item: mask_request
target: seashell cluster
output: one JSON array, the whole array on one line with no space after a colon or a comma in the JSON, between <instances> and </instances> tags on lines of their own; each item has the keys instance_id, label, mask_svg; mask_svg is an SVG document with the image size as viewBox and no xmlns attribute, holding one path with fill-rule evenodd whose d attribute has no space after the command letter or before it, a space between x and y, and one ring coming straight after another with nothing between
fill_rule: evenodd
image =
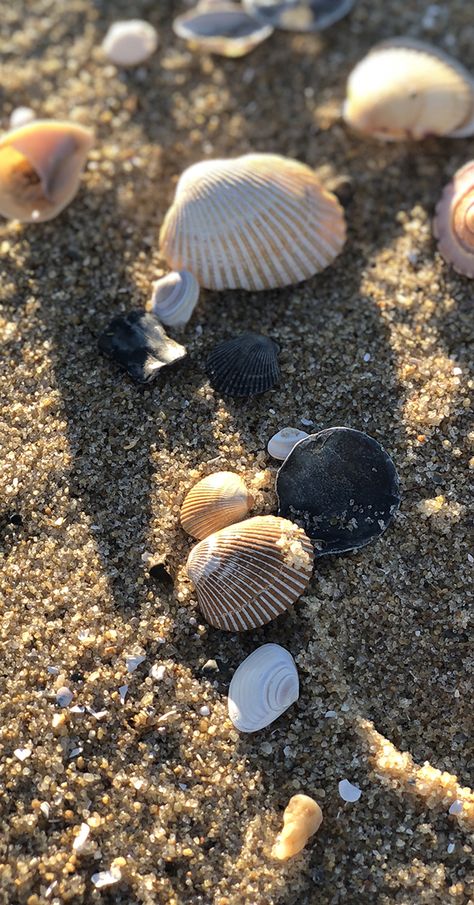
<instances>
[{"instance_id":1,"label":"seashell cluster","mask_svg":"<svg viewBox=\"0 0 474 905\"><path fill-rule=\"evenodd\" d=\"M411 38L395 38L377 45L354 69L349 77L343 115L347 123L358 131L386 141L410 139L420 140L431 135L462 137L474 134L474 80L468 71L459 63L437 48Z\"/></svg>"},{"instance_id":2,"label":"seashell cluster","mask_svg":"<svg viewBox=\"0 0 474 905\"><path fill-rule=\"evenodd\" d=\"M322 187L313 171L302 163L272 154L249 154L235 159L206 161L191 166L182 175L178 183L174 201L165 218L160 235L161 252L171 268L190 270L202 286L218 290L237 288L252 290L262 290L286 286L309 278L329 265L339 253L344 245L346 231L344 213L336 197Z\"/></svg>"},{"instance_id":3,"label":"seashell cluster","mask_svg":"<svg viewBox=\"0 0 474 905\"><path fill-rule=\"evenodd\" d=\"M243 9L240 5L229 0L219 0L212 2L205 0L190 12L176 18L173 23L173 30L180 37L209 52L233 58L245 56L272 34L273 28L267 24L262 24Z\"/></svg>"},{"instance_id":4,"label":"seashell cluster","mask_svg":"<svg viewBox=\"0 0 474 905\"><path fill-rule=\"evenodd\" d=\"M313 539L319 555L344 552L364 546L381 535L391 522L400 503L398 476L392 460L378 442L361 431L339 427L324 430L301 441L295 446L278 471L276 483L280 515L302 525L308 536Z\"/></svg>"},{"instance_id":5,"label":"seashell cluster","mask_svg":"<svg viewBox=\"0 0 474 905\"><path fill-rule=\"evenodd\" d=\"M93 135L91 131L74 123L44 120L37 120L8 132L0 141L0 216L25 222L41 222L53 219L71 202L78 190L81 174L93 142Z\"/></svg>"},{"instance_id":6,"label":"seashell cluster","mask_svg":"<svg viewBox=\"0 0 474 905\"><path fill-rule=\"evenodd\" d=\"M304 794L297 794L291 798L283 814L283 828L272 850L272 856L279 860L285 860L299 853L304 847L309 839L320 827L323 817L321 809L315 800Z\"/></svg>"},{"instance_id":7,"label":"seashell cluster","mask_svg":"<svg viewBox=\"0 0 474 905\"><path fill-rule=\"evenodd\" d=\"M146 21L138 19L130 19L113 23L109 28L102 43L102 49L106 57L115 65L124 67L140 65L154 53L158 44L158 35L154 27Z\"/></svg>"},{"instance_id":8,"label":"seashell cluster","mask_svg":"<svg viewBox=\"0 0 474 905\"><path fill-rule=\"evenodd\" d=\"M278 360L279 347L272 339L252 333L247 333L233 339L219 343L210 353L206 362L206 372L214 389L221 394L236 397L248 397L266 392L280 380L281 375Z\"/></svg>"},{"instance_id":9,"label":"seashell cluster","mask_svg":"<svg viewBox=\"0 0 474 905\"><path fill-rule=\"evenodd\" d=\"M354 5L355 0L243 0L246 9L261 20L277 28L294 31L319 31L327 28L346 15Z\"/></svg>"},{"instance_id":10,"label":"seashell cluster","mask_svg":"<svg viewBox=\"0 0 474 905\"><path fill-rule=\"evenodd\" d=\"M238 667L231 681L228 694L228 710L231 721L238 730L246 733L255 732L268 726L286 711L299 698L299 681L295 663L290 653L279 645L270 643L261 646L246 658Z\"/></svg>"},{"instance_id":11,"label":"seashell cluster","mask_svg":"<svg viewBox=\"0 0 474 905\"><path fill-rule=\"evenodd\" d=\"M311 577L313 565L313 552L311 543L303 530L287 520L273 516L257 516L241 523L224 528L201 541L190 553L187 564L187 574L195 586L199 606L208 622L217 628L235 631L252 629L267 623L291 607L304 591Z\"/></svg>"},{"instance_id":12,"label":"seashell cluster","mask_svg":"<svg viewBox=\"0 0 474 905\"><path fill-rule=\"evenodd\" d=\"M135 310L126 315L114 318L99 338L99 349L126 371L137 383L147 383L154 379L160 370L177 362L187 355L185 347L168 337L160 323L153 314Z\"/></svg>"},{"instance_id":13,"label":"seashell cluster","mask_svg":"<svg viewBox=\"0 0 474 905\"><path fill-rule=\"evenodd\" d=\"M306 432L295 428L288 427L281 430L272 436L267 445L267 450L270 456L279 460L285 460L296 444L301 440L309 436Z\"/></svg>"},{"instance_id":14,"label":"seashell cluster","mask_svg":"<svg viewBox=\"0 0 474 905\"><path fill-rule=\"evenodd\" d=\"M195 277L187 271L170 273L153 283L153 292L150 304L150 308L163 324L176 327L185 325L190 319L199 299L200 287Z\"/></svg>"},{"instance_id":15,"label":"seashell cluster","mask_svg":"<svg viewBox=\"0 0 474 905\"><path fill-rule=\"evenodd\" d=\"M438 249L443 258L460 274L474 278L474 159L456 172L453 179L445 188L437 206L433 226L434 235L438 240Z\"/></svg>"},{"instance_id":16,"label":"seashell cluster","mask_svg":"<svg viewBox=\"0 0 474 905\"><path fill-rule=\"evenodd\" d=\"M203 539L223 528L236 523L245 518L254 503L254 499L239 476L231 472L217 472L202 479L188 492L181 506L180 515L181 524L185 531L197 539Z\"/></svg>"}]
</instances>

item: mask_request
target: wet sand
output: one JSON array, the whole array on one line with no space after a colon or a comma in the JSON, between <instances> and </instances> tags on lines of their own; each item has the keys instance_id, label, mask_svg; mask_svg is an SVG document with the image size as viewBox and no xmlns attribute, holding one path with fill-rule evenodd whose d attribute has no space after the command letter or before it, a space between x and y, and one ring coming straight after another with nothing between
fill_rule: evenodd
<instances>
[{"instance_id":1,"label":"wet sand","mask_svg":"<svg viewBox=\"0 0 474 905\"><path fill-rule=\"evenodd\" d=\"M11 109L25 103L43 117L70 118L96 129L97 139L77 198L57 220L33 227L1 221L1 331L3 336L1 526L3 548L0 755L1 805L0 866L3 903L162 903L168 905L340 905L468 905L473 895L472 632L469 627L469 580L472 570L467 538L473 441L469 374L473 283L449 270L436 252L430 221L441 190L456 168L474 156L474 140L433 139L417 145L383 145L352 135L339 119L345 81L352 66L378 39L404 33L437 43L469 65L474 43L474 24L468 4L454 0L429 17L424 2L359 3L351 16L320 36L278 33L249 56L236 61L192 53L170 30L172 15L183 8L171 2L29 2L1 3L2 123L6 129ZM340 424L364 430L379 440L396 461L404 497L397 521L377 543L355 553L320 561L309 591L292 612L259 631L238 636L214 630L202 621L183 569L192 542L179 527L179 504L194 481L215 470L236 470L256 495L255 513L275 513L274 464L266 454L266 441L282 426L304 427L300 419L313 421L312 431ZM97 336L113 316L146 304L152 280L166 269L158 254L158 231L182 169L201 158L236 155L252 150L278 152L307 162L344 199L349 227L347 246L331 268L303 284L273 293L206 292L186 329L169 333L188 347L188 360L140 389L97 352ZM247 653L268 640L289 648L300 668L300 700L276 723L256 735L239 735L227 718L226 695L232 673ZM249 401L223 400L210 389L203 366L213 344L247 329L260 331L280 343L283 380L273 392ZM102 59L99 45L109 23L125 15L144 16L160 30L160 48L144 67L121 73ZM284 865L271 860L270 851L285 805L298 790L316 797L324 812L323 825L303 853ZM337 783L345 777L362 788L357 804L343 804ZM91 876L118 867L122 880L109 888L94 889ZM150 566L163 561L175 580L174 590L149 573ZM83 822L91 829L86 847L76 854L72 844ZM68 709L55 703L61 685L74 692ZM126 656L145 656L133 674L127 671ZM461 814L447 813L455 799L464 801ZM166 667L163 679L149 672L155 664ZM129 685L124 704L118 689Z\"/></svg>"}]
</instances>

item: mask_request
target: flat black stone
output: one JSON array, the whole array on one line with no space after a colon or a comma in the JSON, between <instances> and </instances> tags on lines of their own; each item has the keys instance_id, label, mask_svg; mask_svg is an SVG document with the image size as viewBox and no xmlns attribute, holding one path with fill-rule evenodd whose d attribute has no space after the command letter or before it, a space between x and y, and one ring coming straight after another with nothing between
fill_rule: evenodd
<instances>
[{"instance_id":1,"label":"flat black stone","mask_svg":"<svg viewBox=\"0 0 474 905\"><path fill-rule=\"evenodd\" d=\"M300 441L293 449L278 471L276 485L279 502L279 515L299 524L314 542L316 553L320 555L349 551L363 546L380 536L390 523L400 504L399 483L394 463L379 443L364 433L349 428L339 427L322 431Z\"/></svg>"},{"instance_id":2,"label":"flat black stone","mask_svg":"<svg viewBox=\"0 0 474 905\"><path fill-rule=\"evenodd\" d=\"M157 317L150 313L135 309L126 315L114 318L99 338L99 349L126 371L138 383L147 383L154 379L162 368L173 365L187 355L185 347L168 337Z\"/></svg>"}]
</instances>

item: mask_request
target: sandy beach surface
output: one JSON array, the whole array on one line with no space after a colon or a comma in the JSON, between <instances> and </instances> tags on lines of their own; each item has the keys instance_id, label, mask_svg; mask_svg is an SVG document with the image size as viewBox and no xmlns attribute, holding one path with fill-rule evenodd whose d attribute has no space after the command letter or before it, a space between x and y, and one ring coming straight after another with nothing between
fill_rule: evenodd
<instances>
[{"instance_id":1,"label":"sandy beach surface","mask_svg":"<svg viewBox=\"0 0 474 905\"><path fill-rule=\"evenodd\" d=\"M359 1L349 17L321 35L277 33L245 59L229 60L193 52L171 32L171 20L185 6L168 0L17 0L0 3L1 117L6 130L11 109L27 104L42 118L68 118L96 129L96 141L77 197L58 219L37 226L2 221L0 230L2 367L1 469L2 611L0 674L0 901L7 904L106 903L177 905L466 905L473 901L472 683L473 667L468 529L473 430L469 399L473 284L443 264L430 231L435 204L454 171L474 155L474 140L429 139L421 144L379 144L352 134L340 119L346 79L352 67L377 40L403 33L436 43L468 65L473 62L474 20L470 3L456 0L434 6L418 0ZM403 497L400 514L381 540L358 552L320 560L308 591L292 612L258 631L236 635L214 630L203 621L183 569L193 542L179 526L179 504L196 479L215 470L234 470L244 477L256 498L254 513L275 513L275 463L266 455L266 442L278 428L308 424L307 431L341 424L363 430L381 442L398 465ZM282 291L204 293L186 329L169 333L188 347L188 359L142 389L97 352L97 337L114 315L147 304L152 280L167 270L158 252L158 231L183 168L200 159L236 155L252 150L278 152L307 162L344 202L349 227L346 248L329 269L305 283ZM246 655L268 640L282 644L294 655L300 675L300 700L270 728L249 736L237 733L228 718L226 697L231 674ZM281 347L282 383L268 394L248 401L222 399L210 388L203 365L214 343L248 329L273 337ZM152 21L161 35L158 51L146 64L125 73L105 61L99 46L110 22L131 15ZM285 805L296 791L311 794L323 809L323 825L302 854L283 864L269 856ZM345 778L362 789L359 802L344 804L337 783ZM112 869L118 882L97 889L91 877ZM153 567L162 562L175 582L168 585ZM61 686L73 693L67 707L56 702ZM73 845L84 823L90 832L82 847ZM144 658L131 673L126 658Z\"/></svg>"}]
</instances>

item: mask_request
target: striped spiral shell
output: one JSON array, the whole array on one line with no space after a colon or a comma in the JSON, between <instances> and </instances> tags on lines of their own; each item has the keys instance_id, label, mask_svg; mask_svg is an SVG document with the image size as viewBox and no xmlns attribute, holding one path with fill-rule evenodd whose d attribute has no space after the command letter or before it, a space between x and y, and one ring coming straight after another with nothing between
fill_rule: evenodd
<instances>
[{"instance_id":1,"label":"striped spiral shell","mask_svg":"<svg viewBox=\"0 0 474 905\"><path fill-rule=\"evenodd\" d=\"M239 475L229 472L218 472L202 479L191 489L184 499L180 512L180 518L182 526L189 534L198 539L202 539L223 528L236 523L245 517L253 505L254 500Z\"/></svg>"},{"instance_id":2,"label":"striped spiral shell","mask_svg":"<svg viewBox=\"0 0 474 905\"><path fill-rule=\"evenodd\" d=\"M266 624L292 606L304 591L311 577L313 564L313 548L304 531L288 520L273 516L257 516L237 525L232 525L215 533L199 543L190 553L187 564L187 574L196 587L198 604L206 619L215 627L232 631L246 630Z\"/></svg>"},{"instance_id":3,"label":"striped spiral shell","mask_svg":"<svg viewBox=\"0 0 474 905\"><path fill-rule=\"evenodd\" d=\"M195 275L201 286L218 290L238 288L250 290L262 290L285 286L307 279L329 265L342 249L345 239L345 223L343 211L334 195L324 189L311 169L296 161L270 154L249 154L236 159L206 161L193 165L185 171L178 182L175 198L162 226L160 237L161 252L173 269L187 269Z\"/></svg>"},{"instance_id":4,"label":"striped spiral shell","mask_svg":"<svg viewBox=\"0 0 474 905\"><path fill-rule=\"evenodd\" d=\"M474 159L458 170L453 179L445 188L436 209L436 213L433 226L435 236L438 240L438 247L441 254L447 263L451 264L456 271L470 278L474 278Z\"/></svg>"}]
</instances>

